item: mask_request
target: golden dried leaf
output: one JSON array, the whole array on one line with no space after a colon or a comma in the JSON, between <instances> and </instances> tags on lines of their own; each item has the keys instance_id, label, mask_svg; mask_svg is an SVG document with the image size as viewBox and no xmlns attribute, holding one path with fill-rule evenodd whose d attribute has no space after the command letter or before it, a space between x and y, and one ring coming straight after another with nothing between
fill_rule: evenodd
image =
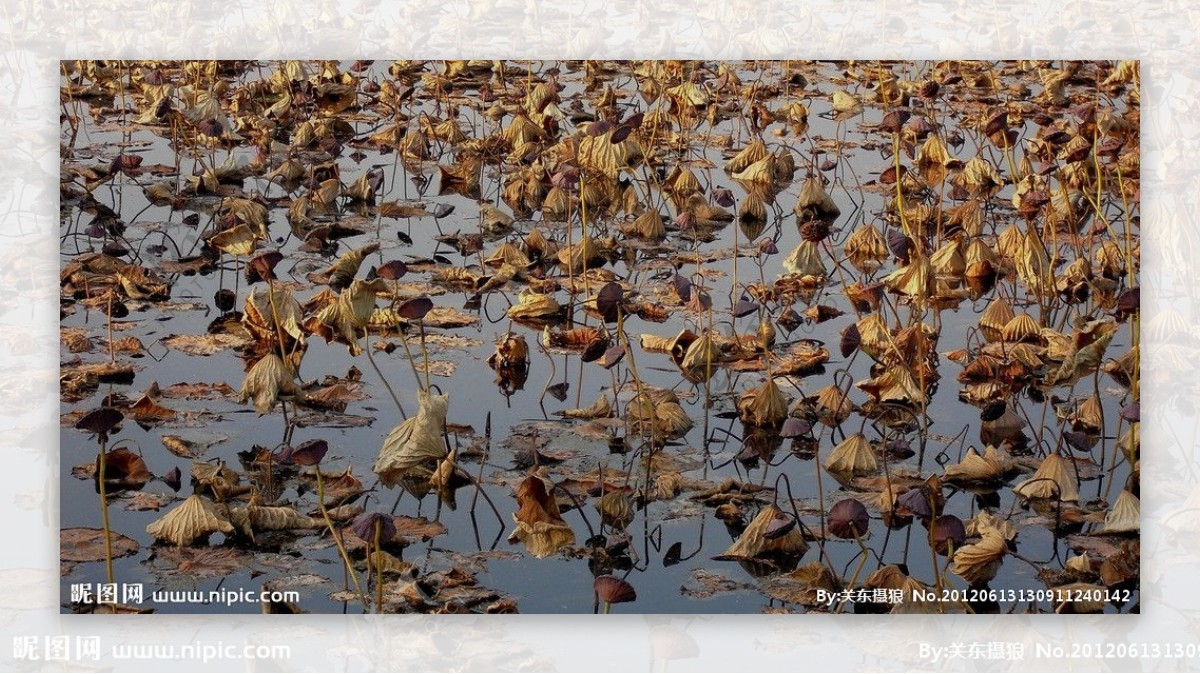
<instances>
[{"instance_id":1,"label":"golden dried leaf","mask_svg":"<svg viewBox=\"0 0 1200 674\"><path fill-rule=\"evenodd\" d=\"M220 514L212 502L198 494L193 494L162 517L146 527L146 531L157 539L167 541L178 546L186 546L207 538L212 533L232 534L235 528L228 518Z\"/></svg>"},{"instance_id":2,"label":"golden dried leaf","mask_svg":"<svg viewBox=\"0 0 1200 674\"><path fill-rule=\"evenodd\" d=\"M239 402L244 403L252 397L256 409L260 415L269 412L281 397L303 396L303 391L296 385L294 372L290 366L284 363L278 355L272 353L263 357L252 366L245 378L239 396Z\"/></svg>"},{"instance_id":3,"label":"golden dried leaf","mask_svg":"<svg viewBox=\"0 0 1200 674\"><path fill-rule=\"evenodd\" d=\"M831 472L847 475L869 475L877 472L878 466L873 449L863 433L854 433L838 444L826 459L824 463L825 468Z\"/></svg>"},{"instance_id":4,"label":"golden dried leaf","mask_svg":"<svg viewBox=\"0 0 1200 674\"><path fill-rule=\"evenodd\" d=\"M1067 461L1056 452L1046 457L1032 477L1013 487L1014 493L1026 499L1057 499L1061 501L1079 501L1078 485L1074 471L1067 465Z\"/></svg>"},{"instance_id":5,"label":"golden dried leaf","mask_svg":"<svg viewBox=\"0 0 1200 674\"><path fill-rule=\"evenodd\" d=\"M743 423L751 425L766 426L774 426L780 424L787 417L787 399L774 381L774 377L768 377L767 381L762 385L744 392L738 401L737 406Z\"/></svg>"},{"instance_id":6,"label":"golden dried leaf","mask_svg":"<svg viewBox=\"0 0 1200 674\"><path fill-rule=\"evenodd\" d=\"M950 570L973 586L977 586L992 580L999 571L1007 546L1005 538L996 530L985 530L980 541L963 547L955 552Z\"/></svg>"},{"instance_id":7,"label":"golden dried leaf","mask_svg":"<svg viewBox=\"0 0 1200 674\"><path fill-rule=\"evenodd\" d=\"M1109 533L1136 532L1140 530L1140 500L1127 490L1122 490L1109 511L1106 515L1102 532Z\"/></svg>"},{"instance_id":8,"label":"golden dried leaf","mask_svg":"<svg viewBox=\"0 0 1200 674\"><path fill-rule=\"evenodd\" d=\"M419 468L424 468L426 477L447 454L443 435L448 407L448 396L418 392L419 413L394 428L384 441L373 469L387 486L393 486Z\"/></svg>"},{"instance_id":9,"label":"golden dried leaf","mask_svg":"<svg viewBox=\"0 0 1200 674\"><path fill-rule=\"evenodd\" d=\"M775 522L792 519L775 505L766 505L750 523L734 543L715 559L751 560L773 555L801 557L808 548L797 526L781 536L768 538L767 534L780 525Z\"/></svg>"}]
</instances>

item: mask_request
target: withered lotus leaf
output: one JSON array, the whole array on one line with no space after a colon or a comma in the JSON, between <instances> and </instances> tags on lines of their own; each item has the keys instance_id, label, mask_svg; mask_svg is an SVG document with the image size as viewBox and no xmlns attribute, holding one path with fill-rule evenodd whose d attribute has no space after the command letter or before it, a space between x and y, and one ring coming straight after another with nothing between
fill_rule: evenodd
<instances>
[{"instance_id":1,"label":"withered lotus leaf","mask_svg":"<svg viewBox=\"0 0 1200 674\"><path fill-rule=\"evenodd\" d=\"M635 590L628 582L610 575L597 576L594 582L594 589L600 600L606 604L624 603L635 601L637 597Z\"/></svg>"},{"instance_id":2,"label":"withered lotus leaf","mask_svg":"<svg viewBox=\"0 0 1200 674\"><path fill-rule=\"evenodd\" d=\"M639 432L651 435L655 441L683 437L694 425L693 421L682 408L673 393L669 391L655 391L643 394L629 402L626 409L629 418L634 421Z\"/></svg>"},{"instance_id":3,"label":"withered lotus leaf","mask_svg":"<svg viewBox=\"0 0 1200 674\"><path fill-rule=\"evenodd\" d=\"M527 290L522 292L517 303L508 308L508 316L515 320L530 320L549 319L559 314L561 307L555 299L549 295L531 292Z\"/></svg>"},{"instance_id":4,"label":"withered lotus leaf","mask_svg":"<svg viewBox=\"0 0 1200 674\"><path fill-rule=\"evenodd\" d=\"M831 507L826 519L828 531L837 537L850 539L862 537L867 533L870 519L869 515L864 505L856 499L850 498L838 501Z\"/></svg>"},{"instance_id":5,"label":"withered lotus leaf","mask_svg":"<svg viewBox=\"0 0 1200 674\"><path fill-rule=\"evenodd\" d=\"M480 204L480 227L482 231L495 234L505 232L511 229L514 221L513 217L492 205L485 202Z\"/></svg>"},{"instance_id":6,"label":"withered lotus leaf","mask_svg":"<svg viewBox=\"0 0 1200 674\"><path fill-rule=\"evenodd\" d=\"M300 325L303 320L303 312L299 303L288 289L280 287L270 288L261 286L247 294L242 321L243 326L257 339L272 343L278 343L280 331L296 340L303 340L304 332Z\"/></svg>"},{"instance_id":7,"label":"withered lotus leaf","mask_svg":"<svg viewBox=\"0 0 1200 674\"><path fill-rule=\"evenodd\" d=\"M965 540L966 536L965 526L961 519L953 515L941 515L933 521L931 533L934 549L942 556L960 548Z\"/></svg>"},{"instance_id":8,"label":"withered lotus leaf","mask_svg":"<svg viewBox=\"0 0 1200 674\"><path fill-rule=\"evenodd\" d=\"M85 563L105 560L107 555L104 529L95 528L69 528L60 530L60 559L65 562ZM123 557L134 554L140 549L138 543L133 539L113 531L108 531L112 557Z\"/></svg>"},{"instance_id":9,"label":"withered lotus leaf","mask_svg":"<svg viewBox=\"0 0 1200 674\"><path fill-rule=\"evenodd\" d=\"M724 169L726 173L733 174L739 173L743 171L752 164L759 161L768 156L767 148L763 140L759 138L756 138L742 149L732 158L725 164Z\"/></svg>"},{"instance_id":10,"label":"withered lotus leaf","mask_svg":"<svg viewBox=\"0 0 1200 674\"><path fill-rule=\"evenodd\" d=\"M298 512L293 508L282 506L261 506L252 503L244 506L238 505L223 507L223 513L238 532L247 537L253 539L255 533L270 531L286 531L298 529L318 529L326 526L322 518L309 517ZM213 507L221 509L221 505Z\"/></svg>"},{"instance_id":11,"label":"withered lotus leaf","mask_svg":"<svg viewBox=\"0 0 1200 674\"><path fill-rule=\"evenodd\" d=\"M863 433L855 433L850 435L836 446L825 460L824 465L829 472L851 475L869 475L877 472L878 466L873 449Z\"/></svg>"},{"instance_id":12,"label":"withered lotus leaf","mask_svg":"<svg viewBox=\"0 0 1200 674\"><path fill-rule=\"evenodd\" d=\"M360 514L352 523L349 529L362 540L372 543L376 540L377 530L380 542L389 542L396 536L396 526L391 517L376 512Z\"/></svg>"},{"instance_id":13,"label":"withered lotus leaf","mask_svg":"<svg viewBox=\"0 0 1200 674\"><path fill-rule=\"evenodd\" d=\"M822 603L819 597L836 595L842 587L842 581L831 571L826 563L819 561L814 561L803 565L788 573L767 578L761 581L760 587L763 593L776 600L805 606L816 607Z\"/></svg>"},{"instance_id":14,"label":"withered lotus leaf","mask_svg":"<svg viewBox=\"0 0 1200 674\"><path fill-rule=\"evenodd\" d=\"M106 436L111 431L124 419L124 415L117 409L110 407L101 407L86 414L74 425L78 429Z\"/></svg>"},{"instance_id":15,"label":"withered lotus leaf","mask_svg":"<svg viewBox=\"0 0 1200 674\"><path fill-rule=\"evenodd\" d=\"M410 320L422 320L434 307L432 300L427 297L418 297L400 303L396 308L396 312L399 317Z\"/></svg>"},{"instance_id":16,"label":"withered lotus leaf","mask_svg":"<svg viewBox=\"0 0 1200 674\"><path fill-rule=\"evenodd\" d=\"M843 246L844 253L854 265L860 269L864 269L873 264L877 264L886 259L888 253L885 240L882 234L874 224L864 224L852 232Z\"/></svg>"},{"instance_id":17,"label":"withered lotus leaf","mask_svg":"<svg viewBox=\"0 0 1200 674\"><path fill-rule=\"evenodd\" d=\"M576 419L591 419L612 417L613 409L607 397L602 395L590 406L586 408L575 408L565 410L559 413L565 418Z\"/></svg>"},{"instance_id":18,"label":"withered lotus leaf","mask_svg":"<svg viewBox=\"0 0 1200 674\"><path fill-rule=\"evenodd\" d=\"M1136 532L1140 530L1140 500L1127 490L1122 490L1106 515L1102 532L1107 533L1119 533Z\"/></svg>"},{"instance_id":19,"label":"withered lotus leaf","mask_svg":"<svg viewBox=\"0 0 1200 674\"><path fill-rule=\"evenodd\" d=\"M546 482L542 478L531 474L519 485L516 496L518 504L518 510L513 516L517 526L507 539L511 542L519 541L525 544L530 553L540 558L552 555L564 547L575 544L575 534L560 515L558 504L551 494Z\"/></svg>"},{"instance_id":20,"label":"withered lotus leaf","mask_svg":"<svg viewBox=\"0 0 1200 674\"><path fill-rule=\"evenodd\" d=\"M296 384L293 369L274 353L270 353L259 360L251 367L244 380L239 396L239 402L244 403L253 398L256 410L260 415L269 412L282 397L302 396L303 392Z\"/></svg>"},{"instance_id":21,"label":"withered lotus leaf","mask_svg":"<svg viewBox=\"0 0 1200 674\"><path fill-rule=\"evenodd\" d=\"M832 428L841 424L853 411L853 405L850 401L848 392L842 390L833 383L819 390L815 397L817 417L820 422Z\"/></svg>"},{"instance_id":22,"label":"withered lotus leaf","mask_svg":"<svg viewBox=\"0 0 1200 674\"><path fill-rule=\"evenodd\" d=\"M394 428L384 441L373 469L387 486L395 486L402 478L412 475L415 470L422 469L426 478L430 475L438 462L447 455L443 434L448 406L448 396L418 392L419 412Z\"/></svg>"},{"instance_id":23,"label":"withered lotus leaf","mask_svg":"<svg viewBox=\"0 0 1200 674\"><path fill-rule=\"evenodd\" d=\"M720 351L708 332L692 341L686 348L679 366L685 377L696 384L709 380L716 371L720 358ZM672 347L673 355L676 347Z\"/></svg>"},{"instance_id":24,"label":"withered lotus leaf","mask_svg":"<svg viewBox=\"0 0 1200 674\"><path fill-rule=\"evenodd\" d=\"M1074 471L1067 464L1067 460L1057 453L1052 453L1044 459L1036 472L1030 478L1013 487L1014 493L1026 499L1056 499L1062 501L1079 501L1078 485Z\"/></svg>"},{"instance_id":25,"label":"withered lotus leaf","mask_svg":"<svg viewBox=\"0 0 1200 674\"><path fill-rule=\"evenodd\" d=\"M773 555L792 557L800 557L807 551L808 547L799 530L794 528L782 535L772 538L766 536L776 521L792 519L774 504L763 507L734 543L714 559L751 560Z\"/></svg>"},{"instance_id":26,"label":"withered lotus leaf","mask_svg":"<svg viewBox=\"0 0 1200 674\"><path fill-rule=\"evenodd\" d=\"M774 377L769 377L762 385L746 391L738 400L737 407L743 422L750 425L763 426L775 426L781 423L787 415L787 399L774 381Z\"/></svg>"},{"instance_id":27,"label":"withered lotus leaf","mask_svg":"<svg viewBox=\"0 0 1200 674\"><path fill-rule=\"evenodd\" d=\"M1006 541L1013 541L1018 533L1016 527L1009 521L1000 517L989 511L983 510L976 516L966 521L966 536L971 537L982 537L989 531L995 531Z\"/></svg>"},{"instance_id":28,"label":"withered lotus leaf","mask_svg":"<svg viewBox=\"0 0 1200 674\"><path fill-rule=\"evenodd\" d=\"M158 520L147 526L146 531L156 539L166 541L178 546L186 546L205 539L213 533L233 534L236 529L226 516L220 514L212 502L198 494L193 494Z\"/></svg>"},{"instance_id":29,"label":"withered lotus leaf","mask_svg":"<svg viewBox=\"0 0 1200 674\"><path fill-rule=\"evenodd\" d=\"M509 332L504 335L496 345L495 351L488 359L488 365L494 369L505 367L526 367L529 361L529 352L527 343L524 336Z\"/></svg>"},{"instance_id":30,"label":"withered lotus leaf","mask_svg":"<svg viewBox=\"0 0 1200 674\"><path fill-rule=\"evenodd\" d=\"M209 239L211 245L225 253L236 256L249 256L253 253L258 237L252 229L245 225L238 225L220 232Z\"/></svg>"},{"instance_id":31,"label":"withered lotus leaf","mask_svg":"<svg viewBox=\"0 0 1200 674\"><path fill-rule=\"evenodd\" d=\"M297 446L289 452L289 458L291 462L296 465L307 466L316 466L323 460L329 449L328 444L325 440L319 439L313 439L304 442Z\"/></svg>"},{"instance_id":32,"label":"withered lotus leaf","mask_svg":"<svg viewBox=\"0 0 1200 674\"><path fill-rule=\"evenodd\" d=\"M633 520L633 504L629 493L619 490L609 492L601 496L597 501L595 507L601 515L604 522L608 525L623 529Z\"/></svg>"},{"instance_id":33,"label":"withered lotus leaf","mask_svg":"<svg viewBox=\"0 0 1200 674\"><path fill-rule=\"evenodd\" d=\"M783 262L784 269L790 273L804 276L821 277L825 276L826 270L817 245L810 241L802 240Z\"/></svg>"},{"instance_id":34,"label":"withered lotus leaf","mask_svg":"<svg viewBox=\"0 0 1200 674\"><path fill-rule=\"evenodd\" d=\"M949 482L968 484L1002 481L1006 474L1014 469L1015 463L1011 456L992 445L988 445L985 449L983 455L979 454L974 447L970 447L960 463L947 466L944 472L944 478Z\"/></svg>"},{"instance_id":35,"label":"withered lotus leaf","mask_svg":"<svg viewBox=\"0 0 1200 674\"><path fill-rule=\"evenodd\" d=\"M119 447L106 453L105 458L105 467L103 479L107 482L134 488L139 488L151 479L152 475L142 457L123 447Z\"/></svg>"},{"instance_id":36,"label":"withered lotus leaf","mask_svg":"<svg viewBox=\"0 0 1200 674\"><path fill-rule=\"evenodd\" d=\"M950 571L961 577L972 586L982 585L993 579L998 572L1008 547L1005 539L997 530L986 530L982 535L981 540L958 549L953 556Z\"/></svg>"}]
</instances>

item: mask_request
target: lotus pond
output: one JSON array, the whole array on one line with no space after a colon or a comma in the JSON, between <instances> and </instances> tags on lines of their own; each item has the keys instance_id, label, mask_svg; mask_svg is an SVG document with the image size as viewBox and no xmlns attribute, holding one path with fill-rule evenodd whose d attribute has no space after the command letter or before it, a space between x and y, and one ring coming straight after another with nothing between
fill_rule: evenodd
<instances>
[{"instance_id":1,"label":"lotus pond","mask_svg":"<svg viewBox=\"0 0 1200 674\"><path fill-rule=\"evenodd\" d=\"M1137 62L63 61L61 81L61 578L63 612L582 613L1137 612L1139 560L1139 79ZM231 604L152 601L152 592L287 592ZM122 592L101 602L79 588L141 584L143 601Z\"/></svg>"}]
</instances>

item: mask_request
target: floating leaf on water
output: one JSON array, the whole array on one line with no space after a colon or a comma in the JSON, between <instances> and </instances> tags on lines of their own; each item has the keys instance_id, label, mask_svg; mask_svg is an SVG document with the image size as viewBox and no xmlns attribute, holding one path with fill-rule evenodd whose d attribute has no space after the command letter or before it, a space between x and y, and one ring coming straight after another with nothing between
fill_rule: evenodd
<instances>
[{"instance_id":1,"label":"floating leaf on water","mask_svg":"<svg viewBox=\"0 0 1200 674\"><path fill-rule=\"evenodd\" d=\"M193 494L162 517L146 527L146 531L157 539L166 541L178 546L186 546L205 539L213 533L233 534L235 528L228 518L218 513L212 502L201 496Z\"/></svg>"},{"instance_id":2,"label":"floating leaf on water","mask_svg":"<svg viewBox=\"0 0 1200 674\"><path fill-rule=\"evenodd\" d=\"M1106 515L1102 533L1117 533L1138 532L1140 528L1140 500L1127 490L1122 490Z\"/></svg>"},{"instance_id":3,"label":"floating leaf on water","mask_svg":"<svg viewBox=\"0 0 1200 674\"><path fill-rule=\"evenodd\" d=\"M972 586L979 586L993 579L998 572L1007 549L1006 539L996 530L988 530L983 533L980 541L963 547L955 552L950 568L951 572L959 576Z\"/></svg>"},{"instance_id":4,"label":"floating leaf on water","mask_svg":"<svg viewBox=\"0 0 1200 674\"><path fill-rule=\"evenodd\" d=\"M1011 456L992 445L988 445L981 456L974 447L970 447L960 463L947 466L944 473L944 479L949 482L972 484L1002 481L1006 475L1014 469L1015 463Z\"/></svg>"},{"instance_id":5,"label":"floating leaf on water","mask_svg":"<svg viewBox=\"0 0 1200 674\"><path fill-rule=\"evenodd\" d=\"M831 472L849 475L869 475L877 472L878 466L872 447L863 433L854 433L835 446L824 462L824 467Z\"/></svg>"},{"instance_id":6,"label":"floating leaf on water","mask_svg":"<svg viewBox=\"0 0 1200 674\"><path fill-rule=\"evenodd\" d=\"M508 308L508 316L514 320L546 320L557 316L561 310L561 306L552 296L531 292L527 290L521 293L517 303Z\"/></svg>"},{"instance_id":7,"label":"floating leaf on water","mask_svg":"<svg viewBox=\"0 0 1200 674\"><path fill-rule=\"evenodd\" d=\"M519 509L513 516L517 526L507 539L511 542L519 541L525 544L530 553L539 558L550 556L566 546L573 545L575 541L574 533L561 517L557 502L551 495L545 480L535 475L531 475L524 480L518 488L516 496Z\"/></svg>"},{"instance_id":8,"label":"floating leaf on water","mask_svg":"<svg viewBox=\"0 0 1200 674\"><path fill-rule=\"evenodd\" d=\"M1079 501L1078 486L1074 471L1060 454L1052 453L1044 459L1032 477L1015 486L1012 492L1026 499L1056 499L1060 501Z\"/></svg>"},{"instance_id":9,"label":"floating leaf on water","mask_svg":"<svg viewBox=\"0 0 1200 674\"><path fill-rule=\"evenodd\" d=\"M60 530L60 559L65 562L76 562L80 563L102 561L107 558L105 537L106 533L103 529L89 528L68 528ZM109 530L108 534L112 558L118 558L135 554L139 549L138 543L133 539Z\"/></svg>"},{"instance_id":10,"label":"floating leaf on water","mask_svg":"<svg viewBox=\"0 0 1200 674\"><path fill-rule=\"evenodd\" d=\"M773 377L769 377L761 386L745 391L738 400L737 407L743 423L760 426L775 426L783 422L787 414L787 399L775 383Z\"/></svg>"},{"instance_id":11,"label":"floating leaf on water","mask_svg":"<svg viewBox=\"0 0 1200 674\"><path fill-rule=\"evenodd\" d=\"M808 547L799 531L794 528L779 536L768 538L766 534L776 526L775 522L792 519L775 505L766 505L750 523L734 543L715 559L751 560L777 555L787 557L800 557L807 551Z\"/></svg>"}]
</instances>

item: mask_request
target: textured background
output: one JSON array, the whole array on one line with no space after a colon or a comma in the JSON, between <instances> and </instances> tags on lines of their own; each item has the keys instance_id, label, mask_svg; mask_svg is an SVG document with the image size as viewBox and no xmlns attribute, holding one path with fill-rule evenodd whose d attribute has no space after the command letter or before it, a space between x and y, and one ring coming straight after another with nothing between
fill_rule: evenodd
<instances>
[{"instance_id":1,"label":"textured background","mask_svg":"<svg viewBox=\"0 0 1200 674\"><path fill-rule=\"evenodd\" d=\"M1038 660L1035 644L1150 642L1200 645L1200 490L1197 483L1196 408L1200 406L1200 320L1178 293L1200 282L1196 146L1200 67L1195 58L1199 13L1186 2L1010 2L993 9L967 2L813 3L732 0L695 5L667 0L625 3L571 0L555 4L509 0L411 2L399 7L376 1L189 2L8 0L0 10L0 136L7 144L0 161L0 424L4 429L0 463L0 668L35 669L40 663L12 659L9 644L15 636L100 636L105 651L114 643L292 644L291 659L273 662L221 661L205 665L206 671L491 669L888 670L926 669L1099 671L1196 670L1200 660ZM276 616L225 618L126 616L121 619L58 615L58 542L57 295L58 61L63 58L277 58L286 57L551 58L1142 58L1143 192L1143 597L1141 616L923 618L778 616L698 617L595 617L400 617ZM939 645L1003 640L1024 644L1024 660L922 660L916 639ZM105 660L80 664L95 669L159 669L151 664ZM195 671L198 661L161 665Z\"/></svg>"}]
</instances>

